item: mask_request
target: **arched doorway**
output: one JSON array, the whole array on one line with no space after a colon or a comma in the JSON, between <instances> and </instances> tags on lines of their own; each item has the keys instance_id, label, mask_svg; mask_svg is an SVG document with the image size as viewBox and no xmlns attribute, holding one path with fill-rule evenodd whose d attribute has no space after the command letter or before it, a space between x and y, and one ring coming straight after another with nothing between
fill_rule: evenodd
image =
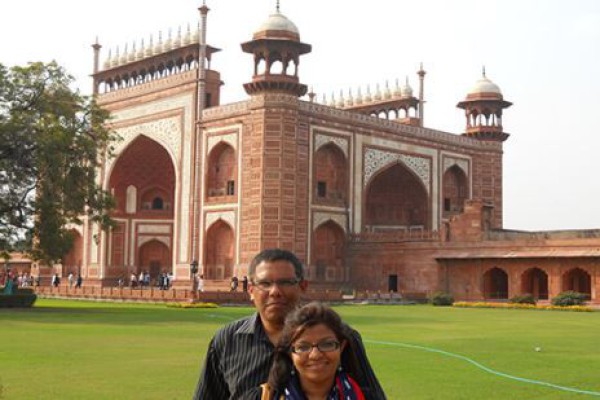
<instances>
[{"instance_id":1,"label":"arched doorway","mask_svg":"<svg viewBox=\"0 0 600 400\"><path fill-rule=\"evenodd\" d=\"M461 213L464 208L464 203L469 197L467 178L462 169L456 165L454 165L445 172L443 176L443 217L446 218Z\"/></svg>"},{"instance_id":2,"label":"arched doorway","mask_svg":"<svg viewBox=\"0 0 600 400\"><path fill-rule=\"evenodd\" d=\"M498 267L495 267L485 272L483 279L484 291L483 289L484 298L489 299L508 299L508 276L506 272Z\"/></svg>"},{"instance_id":3,"label":"arched doorway","mask_svg":"<svg viewBox=\"0 0 600 400\"><path fill-rule=\"evenodd\" d=\"M521 279L521 292L524 294L531 294L535 299L546 300L548 299L548 275L542 270L538 268L530 268L523 273Z\"/></svg>"},{"instance_id":4,"label":"arched doorway","mask_svg":"<svg viewBox=\"0 0 600 400\"><path fill-rule=\"evenodd\" d=\"M317 228L314 233L312 257L315 270L311 276L318 281L336 281L340 282L345 281L343 263L345 240L345 234L342 228L332 221L328 221Z\"/></svg>"},{"instance_id":5,"label":"arched doorway","mask_svg":"<svg viewBox=\"0 0 600 400\"><path fill-rule=\"evenodd\" d=\"M219 220L212 225L208 230L206 236L205 258L203 274L205 279L228 279L233 276L234 254L234 233L231 227L223 221Z\"/></svg>"},{"instance_id":6,"label":"arched doorway","mask_svg":"<svg viewBox=\"0 0 600 400\"><path fill-rule=\"evenodd\" d=\"M365 212L365 227L372 230L396 228L405 229L419 227L425 229L429 228L429 204L427 191L421 180L411 171L401 163L397 163L376 175L368 186L366 193Z\"/></svg>"},{"instance_id":7,"label":"arched doorway","mask_svg":"<svg viewBox=\"0 0 600 400\"><path fill-rule=\"evenodd\" d=\"M142 245L139 250L138 266L136 271L136 275L143 271L149 273L151 280L156 281L160 273L172 271L171 260L171 253L167 245L158 240L150 240Z\"/></svg>"},{"instance_id":8,"label":"arched doorway","mask_svg":"<svg viewBox=\"0 0 600 400\"><path fill-rule=\"evenodd\" d=\"M587 295L589 300L591 297L591 275L584 270L580 268L574 268L564 273L562 279L562 291L573 291L585 294Z\"/></svg>"},{"instance_id":9,"label":"arched doorway","mask_svg":"<svg viewBox=\"0 0 600 400\"><path fill-rule=\"evenodd\" d=\"M328 144L321 147L317 152L315 156L314 183L315 181L314 194L314 198L316 202L325 203L330 203L343 206L347 204L348 180L348 170L345 156L338 146L332 144Z\"/></svg>"}]
</instances>

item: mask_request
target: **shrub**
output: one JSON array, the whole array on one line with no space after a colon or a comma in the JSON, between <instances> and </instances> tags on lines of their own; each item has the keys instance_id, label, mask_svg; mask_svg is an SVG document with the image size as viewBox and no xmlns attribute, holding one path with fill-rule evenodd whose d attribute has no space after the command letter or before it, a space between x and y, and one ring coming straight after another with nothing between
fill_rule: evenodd
<instances>
[{"instance_id":1,"label":"shrub","mask_svg":"<svg viewBox=\"0 0 600 400\"><path fill-rule=\"evenodd\" d=\"M198 308L218 308L218 305L214 303L204 302L191 302L183 303L179 302L177 303L167 303L166 307L173 308L181 308L185 309Z\"/></svg>"},{"instance_id":2,"label":"shrub","mask_svg":"<svg viewBox=\"0 0 600 400\"><path fill-rule=\"evenodd\" d=\"M594 308L587 306L567 306L545 305L535 305L524 303L502 303L480 302L455 302L452 307L473 308L481 308L504 309L521 309L549 311L564 311L587 312L593 312Z\"/></svg>"},{"instance_id":3,"label":"shrub","mask_svg":"<svg viewBox=\"0 0 600 400\"><path fill-rule=\"evenodd\" d=\"M30 293L21 293L20 289L16 294L6 295L0 294L0 308L26 307L32 307L35 302L37 298L37 295Z\"/></svg>"},{"instance_id":4,"label":"shrub","mask_svg":"<svg viewBox=\"0 0 600 400\"><path fill-rule=\"evenodd\" d=\"M573 291L566 291L561 293L552 299L552 304L556 306L565 306L584 305L587 299L587 295L585 294Z\"/></svg>"},{"instance_id":5,"label":"shrub","mask_svg":"<svg viewBox=\"0 0 600 400\"><path fill-rule=\"evenodd\" d=\"M454 299L452 295L447 293L439 292L434 294L431 298L431 303L435 306L450 306L454 303Z\"/></svg>"},{"instance_id":6,"label":"shrub","mask_svg":"<svg viewBox=\"0 0 600 400\"><path fill-rule=\"evenodd\" d=\"M519 295L512 297L509 301L509 303L518 304L530 304L535 305L536 301L533 295L531 294L522 294L524 295Z\"/></svg>"}]
</instances>

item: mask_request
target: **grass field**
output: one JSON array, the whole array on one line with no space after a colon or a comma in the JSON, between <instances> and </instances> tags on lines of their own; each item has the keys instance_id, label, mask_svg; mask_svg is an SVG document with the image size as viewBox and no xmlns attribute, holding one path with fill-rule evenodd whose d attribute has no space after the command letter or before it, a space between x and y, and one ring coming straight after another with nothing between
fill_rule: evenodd
<instances>
[{"instance_id":1,"label":"grass field","mask_svg":"<svg viewBox=\"0 0 600 400\"><path fill-rule=\"evenodd\" d=\"M590 399L600 397L600 312L586 313L515 310L440 308L428 306L341 306L336 308L347 322L361 332L372 364L390 400L528 399ZM159 305L119 304L50 300L38 300L35 308L23 310L0 309L0 399L190 399L209 340L215 331L226 322L250 314L252 308L174 309ZM508 376L533 380L539 383L516 380ZM563 390L545 384L562 386Z\"/></svg>"}]
</instances>

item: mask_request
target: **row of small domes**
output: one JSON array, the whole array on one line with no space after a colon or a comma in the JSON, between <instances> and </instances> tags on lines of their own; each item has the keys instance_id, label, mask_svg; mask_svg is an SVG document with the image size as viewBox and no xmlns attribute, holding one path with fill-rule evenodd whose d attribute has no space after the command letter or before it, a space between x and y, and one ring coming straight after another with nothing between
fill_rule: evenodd
<instances>
[{"instance_id":1,"label":"row of small domes","mask_svg":"<svg viewBox=\"0 0 600 400\"><path fill-rule=\"evenodd\" d=\"M410 86L407 79L404 85L400 86L398 80L396 80L396 87L392 92L387 81L385 84L385 88L382 92L378 83L374 94L371 94L370 86L367 85L365 96L363 96L360 86L355 97L351 88L346 97L341 90L337 101L334 94L332 93L328 102L325 95L323 95L322 103L335 107L347 107L354 106L387 100L400 99L406 99L413 98L413 90Z\"/></svg>"},{"instance_id":2,"label":"row of small domes","mask_svg":"<svg viewBox=\"0 0 600 400\"><path fill-rule=\"evenodd\" d=\"M173 39L170 29L167 39L163 41L161 31L158 35L158 40L155 45L151 35L147 46L142 38L139 48L136 49L136 43L134 42L130 50L125 43L124 50L121 55L117 46L114 56L109 49L108 56L103 65L105 69L111 68L122 65L156 55L168 51L191 44L199 42L199 28L192 33L189 24L185 35L182 35L180 26L178 30L177 36Z\"/></svg>"}]
</instances>

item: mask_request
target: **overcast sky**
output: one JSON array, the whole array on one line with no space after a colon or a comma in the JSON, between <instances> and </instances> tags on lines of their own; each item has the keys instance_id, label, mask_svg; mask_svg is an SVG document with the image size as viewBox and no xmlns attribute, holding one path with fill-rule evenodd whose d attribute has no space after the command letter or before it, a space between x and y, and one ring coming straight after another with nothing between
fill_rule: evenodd
<instances>
[{"instance_id":1,"label":"overcast sky","mask_svg":"<svg viewBox=\"0 0 600 400\"><path fill-rule=\"evenodd\" d=\"M281 11L299 27L302 41L312 44L313 52L301 58L299 73L302 82L314 88L319 100L326 94L361 90L389 81L391 86L408 76L416 94L418 89L417 70L421 61L427 73L425 84L425 126L457 134L464 132L465 120L462 111L455 107L481 75L482 65L486 67L487 77L500 86L505 99L515 104L503 113L504 130L511 134L504 148L504 228L538 230L600 228L600 155L600 130L596 119L600 114L600 0L426 0L412 1L390 0L281 0ZM170 28L174 36L180 25L185 32L188 24L195 26L199 19L197 8L202 0L106 0L93 2L65 0L24 0L3 5L0 29L0 63L9 66L54 59L76 77L82 92L90 93L93 55L90 45L98 38L102 47L102 61L111 49L139 46L142 38L147 45L152 34L155 44L160 30L166 39ZM275 8L275 0L206 0L210 9L207 34L208 43L223 50L214 56L212 67L220 71L223 81L222 103L246 99L242 84L250 80L253 71L252 56L241 52L240 43L251 39L252 34Z\"/></svg>"}]
</instances>

